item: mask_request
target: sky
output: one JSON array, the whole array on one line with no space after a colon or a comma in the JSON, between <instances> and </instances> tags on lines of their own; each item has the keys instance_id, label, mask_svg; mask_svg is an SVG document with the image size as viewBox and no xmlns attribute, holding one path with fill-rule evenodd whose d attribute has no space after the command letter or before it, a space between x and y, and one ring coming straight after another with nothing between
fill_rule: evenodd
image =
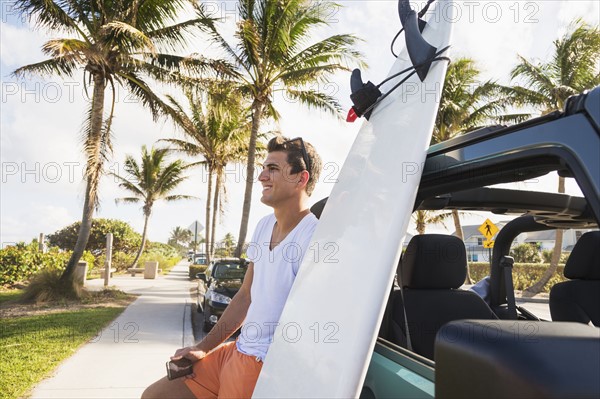
<instances>
[{"instance_id":1,"label":"sky","mask_svg":"<svg viewBox=\"0 0 600 399\"><path fill-rule=\"evenodd\" d=\"M88 105L81 73L68 81L57 78L17 80L11 74L17 67L44 60L41 47L47 40L62 36L37 29L33 24L18 17L5 0L1 2L0 61L1 102L0 107L0 157L1 171L0 206L0 247L23 241L28 242L42 233L49 234L81 219L84 191L81 125ZM492 79L508 84L510 71L517 62L517 54L533 60L547 61L552 51L552 42L566 31L568 24L575 18L582 18L590 24L599 25L600 2L571 0L570 1L456 1L455 6L454 31L451 58L468 57L475 59L484 79ZM376 83L384 79L394 60L388 47L399 27L395 1L358 1L338 1L343 7L337 11L325 5L329 27L315 32L314 41L339 33L353 33L363 40L358 46L369 66L363 70L363 78ZM272 101L281 114L279 125L270 125L289 137L301 136L315 145L323 160L324 169L310 202L315 202L329 194L362 122L348 123L322 112L309 110L276 93ZM105 169L124 175L122 164L127 153L139 159L142 145L150 147L160 138L184 138L170 121L153 122L149 113L122 90L118 90L113 131L114 152ZM189 172L189 178L175 193L197 196L194 200L155 204L148 231L150 240L166 242L174 226L188 227L196 220L204 223L207 174L200 169ZM103 177L100 188L100 208L94 217L122 219L139 231L144 227L141 204L115 204L115 198L128 196L111 177ZM226 171L227 203L217 229L218 240L230 231L237 238L243 198L245 166L232 164ZM350 108L349 71L335 74L331 83L316 88L338 98L344 109ZM231 35L237 15L234 1L207 2L213 12L224 19L224 33ZM260 202L260 184L255 184L248 234L260 218L271 211ZM180 54L199 53L214 57L217 53L204 37L196 37ZM556 191L556 177L551 176L533 181L539 191ZM158 93L178 95L173 87L157 87ZM567 191L577 193L577 187L569 185ZM426 2L410 2L420 8Z\"/></svg>"}]
</instances>

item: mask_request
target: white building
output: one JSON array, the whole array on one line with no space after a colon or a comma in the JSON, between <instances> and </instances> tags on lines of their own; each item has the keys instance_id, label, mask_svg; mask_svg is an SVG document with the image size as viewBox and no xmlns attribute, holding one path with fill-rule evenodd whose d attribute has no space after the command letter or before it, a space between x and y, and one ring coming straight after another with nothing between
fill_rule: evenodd
<instances>
[{"instance_id":1,"label":"white building","mask_svg":"<svg viewBox=\"0 0 600 399\"><path fill-rule=\"evenodd\" d=\"M467 254L467 260L474 262L487 262L490 260L491 250L483 247L483 243L486 239L479 230L480 225L470 225L462 227ZM538 243L541 250L553 249L555 240L555 230L547 230L520 234L514 241L513 246L519 245L525 243ZM570 252L577 241L585 232L591 231L591 229L571 229L564 230L562 248L564 252ZM509 222L507 221L494 223L500 229ZM491 240L496 240L494 236ZM452 235L456 235L456 231Z\"/></svg>"}]
</instances>

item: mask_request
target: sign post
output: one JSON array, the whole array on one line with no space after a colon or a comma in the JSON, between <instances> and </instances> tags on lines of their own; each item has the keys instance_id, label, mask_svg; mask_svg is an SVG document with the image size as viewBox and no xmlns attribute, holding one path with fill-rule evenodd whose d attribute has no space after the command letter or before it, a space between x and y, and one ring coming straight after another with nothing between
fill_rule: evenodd
<instances>
[{"instance_id":1,"label":"sign post","mask_svg":"<svg viewBox=\"0 0 600 399\"><path fill-rule=\"evenodd\" d=\"M106 258L104 268L104 287L108 286L110 282L110 277L111 271L110 273L112 262L112 254L113 234L109 232L106 237Z\"/></svg>"},{"instance_id":2,"label":"sign post","mask_svg":"<svg viewBox=\"0 0 600 399\"><path fill-rule=\"evenodd\" d=\"M188 230L194 234L194 253L197 249L198 236L199 232L203 231L204 227L199 221L194 221L188 228Z\"/></svg>"}]
</instances>

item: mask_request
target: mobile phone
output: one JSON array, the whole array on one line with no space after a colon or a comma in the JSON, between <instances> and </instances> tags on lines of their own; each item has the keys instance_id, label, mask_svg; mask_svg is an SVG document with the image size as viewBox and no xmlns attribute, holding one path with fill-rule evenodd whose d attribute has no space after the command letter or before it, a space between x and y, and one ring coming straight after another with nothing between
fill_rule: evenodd
<instances>
[{"instance_id":1,"label":"mobile phone","mask_svg":"<svg viewBox=\"0 0 600 399\"><path fill-rule=\"evenodd\" d=\"M193 362L186 358L180 358L182 359L168 361L166 364L167 374L168 379L171 380L187 375L191 374L193 371Z\"/></svg>"}]
</instances>

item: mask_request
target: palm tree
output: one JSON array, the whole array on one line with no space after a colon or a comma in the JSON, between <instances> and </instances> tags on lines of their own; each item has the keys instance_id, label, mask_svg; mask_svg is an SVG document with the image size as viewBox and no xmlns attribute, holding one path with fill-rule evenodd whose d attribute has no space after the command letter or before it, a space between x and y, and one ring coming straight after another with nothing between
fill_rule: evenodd
<instances>
[{"instance_id":1,"label":"palm tree","mask_svg":"<svg viewBox=\"0 0 600 399\"><path fill-rule=\"evenodd\" d=\"M427 224L437 224L442 222L446 219L452 214L448 213L439 213L434 211L424 210L418 210L413 213L412 218L416 226L416 229L419 235L425 234Z\"/></svg>"},{"instance_id":2,"label":"palm tree","mask_svg":"<svg viewBox=\"0 0 600 399\"><path fill-rule=\"evenodd\" d=\"M192 239L192 233L190 230L177 226L171 231L171 235L168 241L178 245L184 245L190 243Z\"/></svg>"},{"instance_id":3,"label":"palm tree","mask_svg":"<svg viewBox=\"0 0 600 399\"><path fill-rule=\"evenodd\" d=\"M222 244L222 249L224 253L225 256L232 256L236 246L235 239L232 233L227 233L221 242Z\"/></svg>"},{"instance_id":4,"label":"palm tree","mask_svg":"<svg viewBox=\"0 0 600 399\"><path fill-rule=\"evenodd\" d=\"M267 115L277 119L278 115L272 104L274 90L282 90L289 99L299 102L313 108L327 111L335 114L340 112L341 108L335 98L308 86L313 83L325 83L332 74L341 70L348 70L347 62L356 62L362 65L360 53L352 49L358 40L355 36L343 34L334 35L317 42L310 40L316 28L327 26L327 14L338 5L330 3L331 7L323 7L323 2L315 2L304 0L239 0L238 7L240 20L235 34L236 44L230 44L218 30L213 20L206 18L204 20L214 43L220 47L236 67L231 73L239 91L251 99L252 126L247 155L247 170L243 209L236 251L236 256L240 256L246 237L254 179L256 143L262 119Z\"/></svg>"},{"instance_id":5,"label":"palm tree","mask_svg":"<svg viewBox=\"0 0 600 399\"><path fill-rule=\"evenodd\" d=\"M143 78L147 77L160 81L173 82L181 80L181 76L173 72L177 67L185 64L190 71L198 71L217 63L200 59L190 60L180 57L161 53L158 49L172 49L186 43L186 34L197 27L203 17L183 22L174 23L178 14L188 2L184 0L123 1L101 0L86 1L82 0L53 1L28 0L14 0L14 9L24 16L34 20L39 27L66 34L71 37L48 40L41 49L49 58L43 61L21 67L14 71L14 76L21 77L32 75L72 77L77 70L83 71L86 93L89 85L93 87L90 105L86 115L83 130L86 161L86 185L81 226L73 252L61 279L70 279L77 263L82 255L89 237L94 209L98 206L98 188L104 164L112 152L111 129L115 106L116 82L124 87L145 106L149 108L155 120L159 115L162 102ZM105 115L105 96L107 88L111 97L108 107L109 113Z\"/></svg>"},{"instance_id":6,"label":"palm tree","mask_svg":"<svg viewBox=\"0 0 600 399\"><path fill-rule=\"evenodd\" d=\"M561 38L554 41L554 53L550 61L545 63L535 63L519 55L519 63L512 71L510 76L514 79L521 79L523 86L517 85L513 87L513 101L518 105L528 105L536 107L543 114L563 109L567 99L571 96L600 85L600 31L598 27L591 27L580 19L572 22L567 32ZM525 295L532 296L540 292L556 272L562 251L563 230L556 230L555 244L549 267L538 281L524 291ZM565 178L559 176L558 187L558 193L565 193Z\"/></svg>"},{"instance_id":7,"label":"palm tree","mask_svg":"<svg viewBox=\"0 0 600 399\"><path fill-rule=\"evenodd\" d=\"M177 150L192 156L201 156L208 173L205 222L206 226L206 254L208 263L214 250L217 214L222 208L221 204L225 188L224 181L225 167L232 162L243 162L246 157L250 132L250 126L247 107L233 86L218 81L207 85L205 104L200 97L188 91L186 94L189 112L173 96L168 96L172 108L171 116L175 123L183 130L189 141L177 139L166 139L160 141L170 142Z\"/></svg>"},{"instance_id":8,"label":"palm tree","mask_svg":"<svg viewBox=\"0 0 600 399\"><path fill-rule=\"evenodd\" d=\"M502 86L493 81L480 82L478 78L481 72L477 67L474 60L467 58L460 58L449 65L446 74L433 134L431 144L442 142L491 122L518 122L526 119L529 114L502 114L511 104L505 95L509 88ZM460 220L460 216L457 210L453 210L448 216L452 216L456 233L459 238L464 241L464 237ZM467 283L472 284L469 268L467 269Z\"/></svg>"},{"instance_id":9,"label":"palm tree","mask_svg":"<svg viewBox=\"0 0 600 399\"><path fill-rule=\"evenodd\" d=\"M126 178L112 173L119 181L119 186L130 192L134 196L116 199L115 202L137 203L143 201L144 226L142 236L142 242L131 267L135 267L144 249L146 243L148 222L151 215L153 205L160 200L171 201L196 198L188 195L171 195L172 191L188 177L182 174L187 169L193 165L184 163L181 159L166 164L166 156L169 150L152 148L149 152L144 145L142 149L141 166L130 154L125 158L124 169L131 178Z\"/></svg>"}]
</instances>

